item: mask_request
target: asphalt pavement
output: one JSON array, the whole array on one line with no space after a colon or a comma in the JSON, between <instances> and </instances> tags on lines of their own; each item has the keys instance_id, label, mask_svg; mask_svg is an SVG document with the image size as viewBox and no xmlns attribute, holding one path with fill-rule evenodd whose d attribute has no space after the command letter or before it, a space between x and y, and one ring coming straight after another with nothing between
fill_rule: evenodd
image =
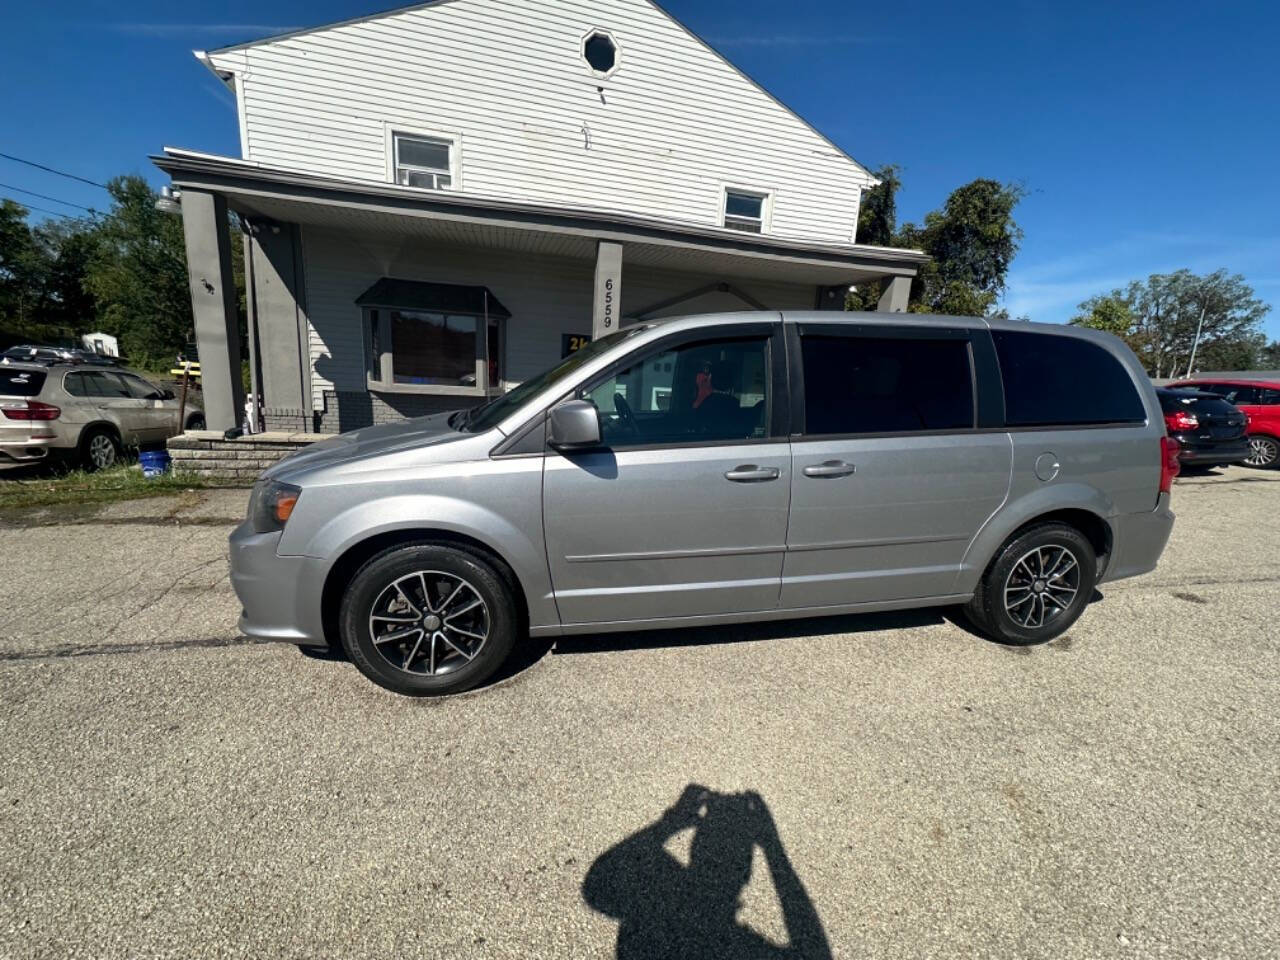
<instances>
[{"instance_id":1,"label":"asphalt pavement","mask_svg":"<svg viewBox=\"0 0 1280 960\"><path fill-rule=\"evenodd\" d=\"M350 664L240 637L225 565L227 532L243 513L245 491L209 491L100 507L32 511L0 518L0 957L534 957L753 956L920 957L1266 957L1280 945L1280 668L1280 475L1237 469L1177 481L1175 535L1157 572L1108 586L1068 635L1042 648L1005 648L980 639L938 611L561 641L554 651L536 647L487 689L440 701L403 700L366 682Z\"/></svg>"}]
</instances>

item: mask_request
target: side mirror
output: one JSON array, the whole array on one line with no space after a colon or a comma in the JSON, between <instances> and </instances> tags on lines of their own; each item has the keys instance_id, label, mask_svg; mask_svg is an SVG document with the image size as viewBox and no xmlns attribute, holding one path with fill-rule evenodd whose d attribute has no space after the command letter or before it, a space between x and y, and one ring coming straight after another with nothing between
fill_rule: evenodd
<instances>
[{"instance_id":1,"label":"side mirror","mask_svg":"<svg viewBox=\"0 0 1280 960\"><path fill-rule=\"evenodd\" d=\"M565 401L551 409L549 417L549 442L552 447L558 449L576 449L598 446L601 442L601 431L599 414L594 404L586 400L576 399Z\"/></svg>"},{"instance_id":2,"label":"side mirror","mask_svg":"<svg viewBox=\"0 0 1280 960\"><path fill-rule=\"evenodd\" d=\"M166 400L170 400L175 399L175 394L173 390L166 388L161 391L161 399Z\"/></svg>"}]
</instances>

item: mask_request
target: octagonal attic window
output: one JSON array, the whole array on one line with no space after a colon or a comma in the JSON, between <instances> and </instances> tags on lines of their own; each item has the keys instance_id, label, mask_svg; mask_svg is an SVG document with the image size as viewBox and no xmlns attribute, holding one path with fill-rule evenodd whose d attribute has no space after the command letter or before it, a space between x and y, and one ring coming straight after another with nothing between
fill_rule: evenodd
<instances>
[{"instance_id":1,"label":"octagonal attic window","mask_svg":"<svg viewBox=\"0 0 1280 960\"><path fill-rule=\"evenodd\" d=\"M584 38L582 46L582 56L594 73L600 76L610 76L618 67L619 51L617 42L609 32L604 30L593 30Z\"/></svg>"}]
</instances>

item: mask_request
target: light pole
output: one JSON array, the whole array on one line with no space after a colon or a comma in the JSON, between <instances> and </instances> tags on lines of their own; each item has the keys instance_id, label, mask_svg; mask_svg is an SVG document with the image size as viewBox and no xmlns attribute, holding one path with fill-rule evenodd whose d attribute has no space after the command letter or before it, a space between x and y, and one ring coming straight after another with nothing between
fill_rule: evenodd
<instances>
[{"instance_id":1,"label":"light pole","mask_svg":"<svg viewBox=\"0 0 1280 960\"><path fill-rule=\"evenodd\" d=\"M1204 286L1202 283L1200 292L1202 297L1202 308L1193 342L1193 345L1186 374L1186 378L1190 378L1192 374L1194 362L1202 330L1203 324L1207 309L1207 302L1204 297Z\"/></svg>"}]
</instances>

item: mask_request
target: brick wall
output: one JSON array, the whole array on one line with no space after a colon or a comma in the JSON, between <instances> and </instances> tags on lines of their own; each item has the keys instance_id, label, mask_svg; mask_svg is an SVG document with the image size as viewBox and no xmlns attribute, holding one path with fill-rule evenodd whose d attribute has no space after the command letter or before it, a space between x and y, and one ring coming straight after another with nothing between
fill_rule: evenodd
<instances>
[{"instance_id":1,"label":"brick wall","mask_svg":"<svg viewBox=\"0 0 1280 960\"><path fill-rule=\"evenodd\" d=\"M251 485L263 471L281 459L322 438L314 434L282 433L262 433L227 441L217 431L190 431L166 441L174 471L192 473L211 481L233 485Z\"/></svg>"},{"instance_id":2,"label":"brick wall","mask_svg":"<svg viewBox=\"0 0 1280 960\"><path fill-rule=\"evenodd\" d=\"M316 428L320 433L331 434L345 432L363 427L471 407L481 402L483 398L413 394L400 394L325 390L324 394L325 410L316 414Z\"/></svg>"},{"instance_id":3,"label":"brick wall","mask_svg":"<svg viewBox=\"0 0 1280 960\"><path fill-rule=\"evenodd\" d=\"M294 408L277 408L265 407L263 411L263 424L265 431L272 432L298 433L307 432L311 424L312 418L309 412Z\"/></svg>"}]
</instances>

